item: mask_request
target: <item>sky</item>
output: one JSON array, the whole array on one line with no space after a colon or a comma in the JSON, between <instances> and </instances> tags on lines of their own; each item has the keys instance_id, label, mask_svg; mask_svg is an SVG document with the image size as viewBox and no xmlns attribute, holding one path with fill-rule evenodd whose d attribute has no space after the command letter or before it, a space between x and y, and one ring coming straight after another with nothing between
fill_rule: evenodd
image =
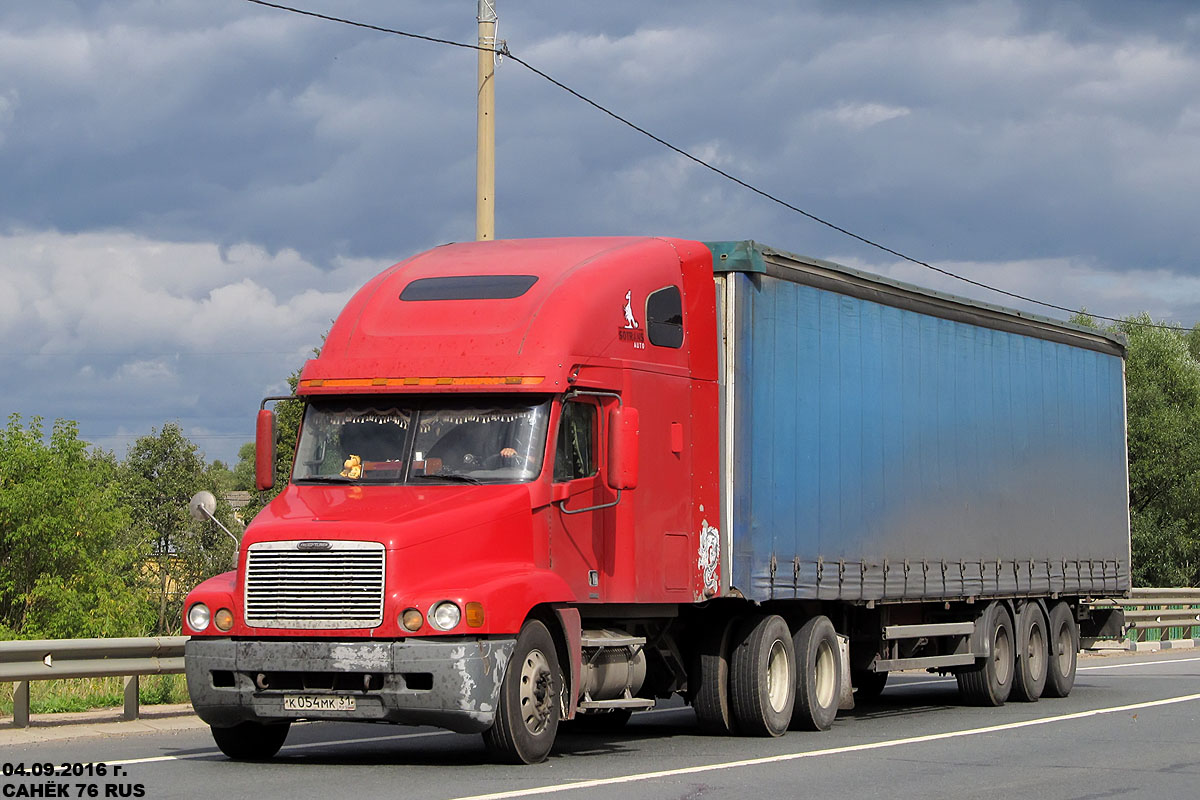
<instances>
[{"instance_id":1,"label":"sky","mask_svg":"<svg viewBox=\"0 0 1200 800\"><path fill-rule=\"evenodd\" d=\"M298 16L239 0L41 0L0 5L0 413L77 420L81 437L122 457L131 441L173 421L211 458L230 462L251 435L260 397L281 393L355 289L386 266L435 245L474 238L476 52ZM514 55L665 140L812 214L941 268L1049 303L1115 317L1141 313L1190 327L1200 319L1200 10L1196 2L821 0L567 3L560 0L497 0L499 34ZM497 72L496 225L498 237L650 234L710 240L749 239L963 296L1038 310L935 273L836 233L687 161L507 59ZM303 9L467 44L476 41L476 0L292 0Z\"/></svg>"}]
</instances>

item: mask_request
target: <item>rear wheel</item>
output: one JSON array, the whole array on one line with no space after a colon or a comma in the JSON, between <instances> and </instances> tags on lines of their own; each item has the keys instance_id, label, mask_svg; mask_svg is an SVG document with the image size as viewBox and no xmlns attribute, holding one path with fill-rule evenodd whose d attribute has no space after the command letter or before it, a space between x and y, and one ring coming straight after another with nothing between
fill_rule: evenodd
<instances>
[{"instance_id":1,"label":"rear wheel","mask_svg":"<svg viewBox=\"0 0 1200 800\"><path fill-rule=\"evenodd\" d=\"M509 763L528 764L541 762L547 757L554 743L559 723L563 685L562 675L553 640L544 624L538 621L530 621L521 629L500 690L499 705L493 725L483 733L485 744L498 759Z\"/></svg>"},{"instance_id":2,"label":"rear wheel","mask_svg":"<svg viewBox=\"0 0 1200 800\"><path fill-rule=\"evenodd\" d=\"M220 750L231 759L241 761L255 761L271 759L279 751L287 737L291 723L265 724L249 721L230 727L211 727L212 735Z\"/></svg>"},{"instance_id":3,"label":"rear wheel","mask_svg":"<svg viewBox=\"0 0 1200 800\"><path fill-rule=\"evenodd\" d=\"M791 633L785 621L777 615L747 617L739 627L730 661L730 706L737 730L745 735L778 737L787 731L792 715L796 690L795 657Z\"/></svg>"},{"instance_id":4,"label":"rear wheel","mask_svg":"<svg viewBox=\"0 0 1200 800\"><path fill-rule=\"evenodd\" d=\"M1037 700L1042 694L1046 684L1049 655L1049 646L1046 618L1040 605L1035 602L1027 602L1022 605L1016 621L1017 653L1015 678L1011 697L1015 700L1031 702Z\"/></svg>"},{"instance_id":5,"label":"rear wheel","mask_svg":"<svg viewBox=\"0 0 1200 800\"><path fill-rule=\"evenodd\" d=\"M697 683L692 702L700 727L707 732L719 735L727 735L733 732L733 719L731 711L729 693L729 652L735 626L735 619L717 619L702 636L694 672Z\"/></svg>"},{"instance_id":6,"label":"rear wheel","mask_svg":"<svg viewBox=\"0 0 1200 800\"><path fill-rule=\"evenodd\" d=\"M826 616L818 616L807 621L794 635L793 642L797 664L797 682L795 703L789 727L794 730L828 730L832 725L838 710L841 688L841 674L838 641L833 625Z\"/></svg>"},{"instance_id":7,"label":"rear wheel","mask_svg":"<svg viewBox=\"0 0 1200 800\"><path fill-rule=\"evenodd\" d=\"M984 613L981 622L985 628L989 644L989 655L978 660L975 666L956 675L960 692L965 702L980 706L1001 706L1007 700L1012 688L1015 666L1015 643L1012 620L1006 607L1002 603L992 602Z\"/></svg>"},{"instance_id":8,"label":"rear wheel","mask_svg":"<svg viewBox=\"0 0 1200 800\"><path fill-rule=\"evenodd\" d=\"M1073 687L1076 674L1078 645L1079 640L1077 627L1071 607L1068 603L1060 601L1054 605L1050 612L1048 629L1049 655L1047 678L1043 694L1050 697L1067 697Z\"/></svg>"}]
</instances>

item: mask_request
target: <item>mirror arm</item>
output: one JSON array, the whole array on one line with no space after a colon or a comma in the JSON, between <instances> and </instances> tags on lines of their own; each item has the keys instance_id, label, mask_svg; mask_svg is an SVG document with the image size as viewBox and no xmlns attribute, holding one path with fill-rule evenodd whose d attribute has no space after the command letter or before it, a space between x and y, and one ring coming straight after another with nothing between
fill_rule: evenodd
<instances>
[{"instance_id":1,"label":"mirror arm","mask_svg":"<svg viewBox=\"0 0 1200 800\"><path fill-rule=\"evenodd\" d=\"M616 497L613 502L573 510L566 508L566 500L559 501L560 510L565 514L571 515L608 508L616 506L620 501L621 494L623 490L618 489L616 492Z\"/></svg>"}]
</instances>

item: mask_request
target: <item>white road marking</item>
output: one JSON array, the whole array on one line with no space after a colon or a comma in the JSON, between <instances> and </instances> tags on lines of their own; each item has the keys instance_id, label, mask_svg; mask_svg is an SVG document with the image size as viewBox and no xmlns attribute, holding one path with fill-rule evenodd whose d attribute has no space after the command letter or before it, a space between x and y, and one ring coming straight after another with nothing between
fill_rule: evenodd
<instances>
[{"instance_id":1,"label":"white road marking","mask_svg":"<svg viewBox=\"0 0 1200 800\"><path fill-rule=\"evenodd\" d=\"M750 759L582 781L479 795L459 797L453 800L499 800L540 795L556 792L654 780L685 775L771 764L801 759L868 751L1030 727L1200 700L1200 694L1191 694L1164 699L1092 710L1003 724L892 740Z\"/></svg>"},{"instance_id":2,"label":"white road marking","mask_svg":"<svg viewBox=\"0 0 1200 800\"><path fill-rule=\"evenodd\" d=\"M354 744L453 735L454 731L440 730L428 732L400 734L292 744L283 746L280 752L303 749L309 749L347 744ZM216 749L191 753L119 760L106 760L102 763L112 766L119 765L132 765L181 760L194 760L223 755ZM655 709L638 713L638 716L691 711L690 706L664 709Z\"/></svg>"},{"instance_id":3,"label":"white road marking","mask_svg":"<svg viewBox=\"0 0 1200 800\"><path fill-rule=\"evenodd\" d=\"M1168 659L1149 661L1125 662L1077 668L1077 672L1116 669L1141 666L1151 666L1161 664L1169 664L1196 661L1200 661L1199 657ZM930 685L947 682L954 682L955 678L946 678L941 678L913 681L904 681L891 684L894 688Z\"/></svg>"}]
</instances>

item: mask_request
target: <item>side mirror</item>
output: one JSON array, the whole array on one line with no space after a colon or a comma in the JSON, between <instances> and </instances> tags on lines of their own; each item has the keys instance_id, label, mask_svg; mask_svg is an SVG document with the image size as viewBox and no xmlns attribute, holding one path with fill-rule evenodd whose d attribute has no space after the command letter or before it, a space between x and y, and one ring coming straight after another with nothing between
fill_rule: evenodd
<instances>
[{"instance_id":1,"label":"side mirror","mask_svg":"<svg viewBox=\"0 0 1200 800\"><path fill-rule=\"evenodd\" d=\"M635 489L638 481L638 458L639 414L637 409L627 406L622 406L612 410L609 414L608 485L615 490Z\"/></svg>"},{"instance_id":2,"label":"side mirror","mask_svg":"<svg viewBox=\"0 0 1200 800\"><path fill-rule=\"evenodd\" d=\"M256 421L255 464L255 481L257 489L261 491L273 488L275 480L275 451L276 429L275 415L271 409L263 409L259 410Z\"/></svg>"}]
</instances>

